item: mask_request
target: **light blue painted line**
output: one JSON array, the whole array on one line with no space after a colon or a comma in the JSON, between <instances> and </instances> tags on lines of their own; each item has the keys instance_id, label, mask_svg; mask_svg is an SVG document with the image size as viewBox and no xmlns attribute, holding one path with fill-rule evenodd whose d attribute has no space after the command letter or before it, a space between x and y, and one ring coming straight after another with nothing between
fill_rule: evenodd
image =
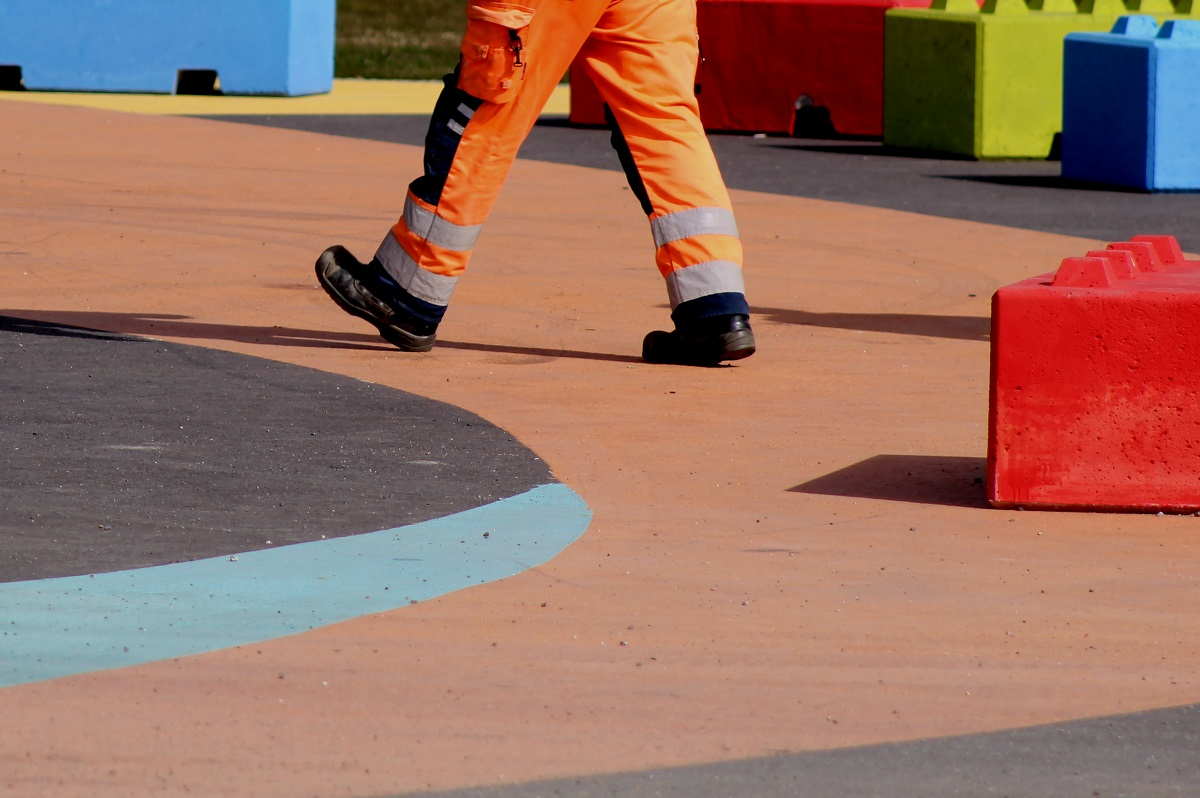
<instances>
[{"instance_id":1,"label":"light blue painted line","mask_svg":"<svg viewBox=\"0 0 1200 798\"><path fill-rule=\"evenodd\" d=\"M196 654L280 637L370 614L388 611L464 588L508 577L549 561L584 532L592 516L583 499L563 484L544 485L518 496L447 517L400 528L183 563L102 574L0 584L0 687Z\"/></svg>"}]
</instances>

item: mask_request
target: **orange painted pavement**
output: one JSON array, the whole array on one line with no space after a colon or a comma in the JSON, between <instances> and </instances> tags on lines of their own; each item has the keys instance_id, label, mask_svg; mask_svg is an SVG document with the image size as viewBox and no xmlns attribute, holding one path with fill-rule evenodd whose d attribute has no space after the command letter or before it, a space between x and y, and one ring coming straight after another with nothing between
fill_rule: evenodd
<instances>
[{"instance_id":1,"label":"orange painted pavement","mask_svg":"<svg viewBox=\"0 0 1200 798\"><path fill-rule=\"evenodd\" d=\"M230 796L366 795L610 772L1008 728L1200 701L1197 518L1001 511L982 505L987 403L989 295L1000 286L1046 270L1097 242L817 201L735 191L760 354L723 369L656 368L637 361L641 336L667 319L648 228L619 173L532 162L518 162L430 355L401 355L336 308L315 285L310 264L326 245L340 242L367 256L393 221L421 158L417 148L199 120L8 102L0 107L0 312L236 351L342 373L464 406L517 435L595 510L590 531L551 563L507 580L289 638L178 660L0 690L0 794L51 796L225 795Z\"/></svg>"}]
</instances>

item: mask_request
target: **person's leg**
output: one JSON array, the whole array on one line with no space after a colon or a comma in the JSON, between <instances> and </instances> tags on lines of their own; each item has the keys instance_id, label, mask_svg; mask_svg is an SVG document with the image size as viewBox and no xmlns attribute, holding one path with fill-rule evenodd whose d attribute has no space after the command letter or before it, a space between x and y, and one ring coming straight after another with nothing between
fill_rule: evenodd
<instances>
[{"instance_id":1,"label":"person's leg","mask_svg":"<svg viewBox=\"0 0 1200 798\"><path fill-rule=\"evenodd\" d=\"M619 0L612 4L581 51L585 65L606 104L614 143L634 191L649 218L656 247L656 262L666 284L676 330L647 335L643 356L652 361L708 364L745 357L755 352L741 268L742 251L728 193L699 118L694 89L698 52L695 21L695 0Z\"/></svg>"},{"instance_id":2,"label":"person's leg","mask_svg":"<svg viewBox=\"0 0 1200 798\"><path fill-rule=\"evenodd\" d=\"M410 184L401 217L384 238L371 264L360 264L342 247L328 249L317 263L318 278L333 298L347 311L374 323L386 339L408 351L425 351L433 345L436 330L518 150L561 77L607 4L606 0L542 0L536 11L497 0L468 0L468 21L459 68L445 78L445 85L432 116L425 144L424 173Z\"/></svg>"}]
</instances>

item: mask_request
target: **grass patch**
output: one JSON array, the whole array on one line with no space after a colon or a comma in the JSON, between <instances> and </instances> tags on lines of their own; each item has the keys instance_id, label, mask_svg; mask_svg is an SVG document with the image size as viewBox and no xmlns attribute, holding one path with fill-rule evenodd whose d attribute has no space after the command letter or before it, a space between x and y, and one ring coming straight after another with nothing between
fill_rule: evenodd
<instances>
[{"instance_id":1,"label":"grass patch","mask_svg":"<svg viewBox=\"0 0 1200 798\"><path fill-rule=\"evenodd\" d=\"M458 60L458 48L465 26L464 0L337 0L337 34L335 54L335 76L380 79L438 79L452 70Z\"/></svg>"}]
</instances>

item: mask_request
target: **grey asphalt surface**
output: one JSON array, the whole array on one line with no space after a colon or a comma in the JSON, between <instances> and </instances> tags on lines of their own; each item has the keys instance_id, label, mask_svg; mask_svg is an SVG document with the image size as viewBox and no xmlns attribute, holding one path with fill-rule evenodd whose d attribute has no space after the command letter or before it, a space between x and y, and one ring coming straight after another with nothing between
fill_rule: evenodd
<instances>
[{"instance_id":1,"label":"grey asphalt surface","mask_svg":"<svg viewBox=\"0 0 1200 798\"><path fill-rule=\"evenodd\" d=\"M390 388L296 366L219 351L0 315L0 452L4 453L4 479L0 481L0 583L122 570L388 529L471 509L555 481L544 462L502 430L467 411Z\"/></svg>"},{"instance_id":2,"label":"grey asphalt surface","mask_svg":"<svg viewBox=\"0 0 1200 798\"><path fill-rule=\"evenodd\" d=\"M766 758L606 776L557 780L516 786L424 793L424 798L736 798L1126 798L1195 798L1200 782L1200 706L1190 706L1132 715L995 733L817 752L782 754Z\"/></svg>"}]
</instances>

